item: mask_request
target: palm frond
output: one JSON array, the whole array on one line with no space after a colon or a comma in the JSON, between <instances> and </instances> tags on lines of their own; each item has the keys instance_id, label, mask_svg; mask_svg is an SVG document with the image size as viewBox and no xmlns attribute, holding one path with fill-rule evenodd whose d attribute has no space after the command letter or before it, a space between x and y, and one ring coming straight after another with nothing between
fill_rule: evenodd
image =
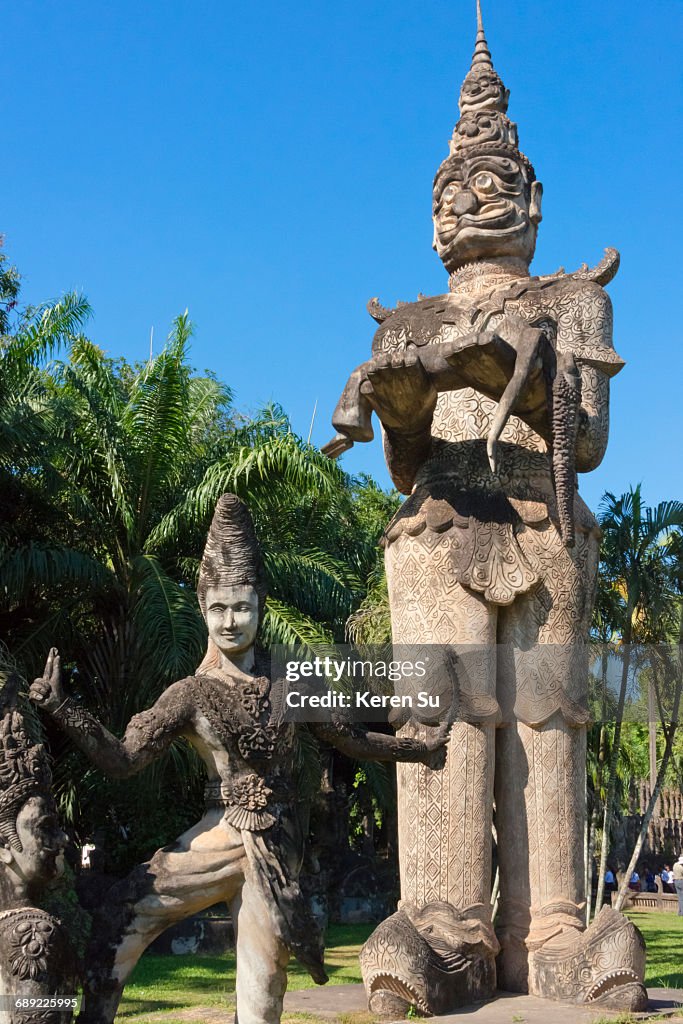
<instances>
[{"instance_id":1,"label":"palm frond","mask_svg":"<svg viewBox=\"0 0 683 1024\"><path fill-rule=\"evenodd\" d=\"M331 631L323 624L302 613L297 609L273 598L268 597L262 627L262 640L266 646L277 645L294 646L314 655L321 651L328 651L333 641Z\"/></svg>"},{"instance_id":2,"label":"palm frond","mask_svg":"<svg viewBox=\"0 0 683 1024\"><path fill-rule=\"evenodd\" d=\"M167 575L157 559L150 555L140 555L132 561L131 589L134 596L133 621L138 636L141 649L155 666L157 673L169 682L191 673L199 661L206 641L206 631L194 593L180 586Z\"/></svg>"},{"instance_id":3,"label":"palm frond","mask_svg":"<svg viewBox=\"0 0 683 1024\"><path fill-rule=\"evenodd\" d=\"M50 548L35 543L24 547L12 549L0 549L0 599L7 606L20 603L32 592L49 591L60 585L68 585L73 589L111 586L113 579L111 573L97 560L87 553L65 548Z\"/></svg>"}]
</instances>

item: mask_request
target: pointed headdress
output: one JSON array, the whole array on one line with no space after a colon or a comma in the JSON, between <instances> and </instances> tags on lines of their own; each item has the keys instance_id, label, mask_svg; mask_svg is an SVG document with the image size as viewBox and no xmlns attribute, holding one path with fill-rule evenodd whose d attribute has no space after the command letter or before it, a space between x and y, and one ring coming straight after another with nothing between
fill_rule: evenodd
<instances>
[{"instance_id":1,"label":"pointed headdress","mask_svg":"<svg viewBox=\"0 0 683 1024\"><path fill-rule=\"evenodd\" d=\"M202 613L206 614L206 591L208 586L231 586L248 585L254 587L259 597L259 608L263 611L267 589L262 557L251 516L245 503L237 495L226 493L218 499L208 535L200 568L197 592Z\"/></svg>"},{"instance_id":2,"label":"pointed headdress","mask_svg":"<svg viewBox=\"0 0 683 1024\"><path fill-rule=\"evenodd\" d=\"M41 796L52 799L51 788L52 778L47 755L42 744L33 743L29 736L24 717L18 709L17 702L18 677L12 673L5 683L0 695L0 787L0 845L8 845L21 852L23 848L16 829L16 821L20 810L32 796Z\"/></svg>"},{"instance_id":3,"label":"pointed headdress","mask_svg":"<svg viewBox=\"0 0 683 1024\"><path fill-rule=\"evenodd\" d=\"M484 153L510 157L524 167L528 184L536 178L533 167L525 155L518 148L517 126L507 116L509 93L494 67L483 26L480 0L477 0L477 29L475 46L470 68L462 84L459 101L460 118L456 124L449 144L450 152L438 169L435 180L435 187L445 174L449 177L463 158Z\"/></svg>"}]
</instances>

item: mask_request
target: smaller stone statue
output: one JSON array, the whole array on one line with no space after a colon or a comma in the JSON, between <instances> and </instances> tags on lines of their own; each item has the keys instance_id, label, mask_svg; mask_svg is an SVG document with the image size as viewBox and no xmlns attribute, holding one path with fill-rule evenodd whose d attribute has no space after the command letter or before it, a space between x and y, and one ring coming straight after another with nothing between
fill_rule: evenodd
<instances>
[{"instance_id":1,"label":"smaller stone statue","mask_svg":"<svg viewBox=\"0 0 683 1024\"><path fill-rule=\"evenodd\" d=\"M73 1018L69 1000L78 990L76 961L64 929L55 917L38 907L38 903L46 886L57 877L62 868L61 858L66 838L59 826L55 804L51 792L51 772L43 746L31 742L23 716L17 706L18 677L10 675L0 695L0 879L0 991L3 1001L0 1010L1 1024L67 1024Z\"/></svg>"},{"instance_id":2,"label":"smaller stone statue","mask_svg":"<svg viewBox=\"0 0 683 1024\"><path fill-rule=\"evenodd\" d=\"M133 717L121 741L63 693L58 652L51 651L44 674L31 688L31 697L48 711L91 760L109 774L124 778L142 769L180 737L185 737L195 748L207 767L206 810L198 824L113 886L93 924L93 938L86 959L87 975L81 1021L88 1024L112 1024L125 982L144 949L170 925L223 900L230 906L236 933L237 979L235 991L239 1024L279 1024L291 952L306 966L316 983L326 983L319 932L298 885L305 836L294 778L299 727L285 719L285 682L270 679L268 662L255 654L254 645L267 594L264 572L253 524L246 506L234 495L224 494L218 501L200 569L198 596L209 634L208 653L195 675L170 685L151 709ZM443 765L446 729L435 729L427 742L370 732L358 726L338 722L310 725L316 734L353 758L383 761L419 761L433 769Z\"/></svg>"}]
</instances>

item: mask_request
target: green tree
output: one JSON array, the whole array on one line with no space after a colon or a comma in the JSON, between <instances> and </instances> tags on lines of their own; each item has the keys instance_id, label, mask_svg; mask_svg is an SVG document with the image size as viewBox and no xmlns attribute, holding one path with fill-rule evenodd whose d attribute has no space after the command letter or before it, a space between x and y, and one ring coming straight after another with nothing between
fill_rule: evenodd
<instances>
[{"instance_id":1,"label":"green tree","mask_svg":"<svg viewBox=\"0 0 683 1024\"><path fill-rule=\"evenodd\" d=\"M235 491L249 502L262 541L270 588L263 630L265 643L293 643L310 649L344 638L345 621L363 597L383 525L383 494L370 480L354 480L293 434L281 408L267 408L252 420L233 411L231 390L210 374L196 375L187 358L192 329L186 314L177 318L164 350L139 367L111 359L79 332L89 310L83 299L68 297L53 306L15 313L3 342L0 387L19 409L19 396L28 396L18 413L12 412L13 432L3 423L1 469L14 490L2 520L0 623L13 652L29 678L40 670L49 646L58 645L70 670L72 691L117 733L134 713L153 702L166 684L195 670L204 650L206 633L194 593L199 561L216 498L225 491ZM178 820L185 814L182 801L197 802L200 777L190 753L178 749L131 784L106 781L52 730L49 739L58 758L58 785L66 817L90 830L107 814L111 822L145 818L135 856L170 838L169 813L158 810L161 787L173 782ZM315 770L309 750L301 769ZM63 359L47 361L61 347L67 349Z\"/></svg>"},{"instance_id":2,"label":"green tree","mask_svg":"<svg viewBox=\"0 0 683 1024\"><path fill-rule=\"evenodd\" d=\"M607 492L601 505L599 520L603 535L600 569L604 584L616 602L615 629L622 647L621 679L605 785L601 849L596 906L602 905L610 833L615 804L626 692L633 654L632 645L639 642L653 642L656 638L665 639L677 607L679 534L683 527L683 503L677 501L663 502L653 508L643 505L640 484L619 497Z\"/></svg>"}]
</instances>

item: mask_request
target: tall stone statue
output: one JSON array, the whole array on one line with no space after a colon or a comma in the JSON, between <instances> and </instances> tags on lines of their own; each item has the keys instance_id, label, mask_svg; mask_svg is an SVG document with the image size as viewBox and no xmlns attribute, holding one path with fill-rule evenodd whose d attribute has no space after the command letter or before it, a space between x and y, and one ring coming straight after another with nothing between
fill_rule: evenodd
<instances>
[{"instance_id":1,"label":"tall stone statue","mask_svg":"<svg viewBox=\"0 0 683 1024\"><path fill-rule=\"evenodd\" d=\"M78 973L75 957L67 935L59 920L39 906L46 887L61 873L61 858L66 838L59 825L51 787L51 772L43 745L32 742L17 702L18 677L9 675L0 695L0 990L1 997L0 1018L1 1024L69 1024L78 988Z\"/></svg>"},{"instance_id":2,"label":"tall stone statue","mask_svg":"<svg viewBox=\"0 0 683 1024\"><path fill-rule=\"evenodd\" d=\"M225 494L218 501L200 568L198 596L209 634L207 655L195 675L172 684L151 709L135 716L120 741L61 690L59 654L51 650L44 674L31 688L32 699L50 713L93 763L115 777L125 777L141 770L181 736L194 746L207 768L206 810L196 825L112 887L93 923L93 938L86 959L87 978L81 1020L86 1024L112 1024L124 984L145 948L170 925L223 900L229 903L236 933L237 974L236 995L238 1024L279 1024L289 955L293 952L320 985L326 981L320 936L297 883L304 841L295 777L297 726L284 719L285 683L268 678L268 661L256 656L254 646L266 598L266 580L252 521L246 506L235 495ZM311 726L319 736L354 758L383 761L420 761L431 769L443 764L444 732L425 741L370 732L341 722Z\"/></svg>"},{"instance_id":3,"label":"tall stone statue","mask_svg":"<svg viewBox=\"0 0 683 1024\"><path fill-rule=\"evenodd\" d=\"M612 304L603 288L617 271L619 256L611 249L594 269L529 276L541 214L542 186L518 145L517 128L507 115L509 93L493 67L479 9L474 57L460 92L460 116L433 185L434 247L449 274L449 293L386 309L373 299L368 310L378 322L370 360L353 372L332 419L339 434L324 450L332 456L372 434L372 410L382 423L387 464L398 490L409 496L385 533L386 561L394 643L447 645L455 654L458 712L443 773L430 773L418 765L399 766L399 836L402 909L376 931L362 953L364 974L373 1009L394 1013L411 1003L436 1013L493 992L496 950L498 987L542 996L635 1009L644 1005L642 939L626 919L606 909L585 933L584 851L587 685L585 650L594 598L599 548L598 524L576 491L576 475L597 468L607 447L610 378L623 366L612 345ZM494 935L490 919L494 806L500 885L500 911ZM413 718L402 733L424 739L433 726Z\"/></svg>"}]
</instances>

